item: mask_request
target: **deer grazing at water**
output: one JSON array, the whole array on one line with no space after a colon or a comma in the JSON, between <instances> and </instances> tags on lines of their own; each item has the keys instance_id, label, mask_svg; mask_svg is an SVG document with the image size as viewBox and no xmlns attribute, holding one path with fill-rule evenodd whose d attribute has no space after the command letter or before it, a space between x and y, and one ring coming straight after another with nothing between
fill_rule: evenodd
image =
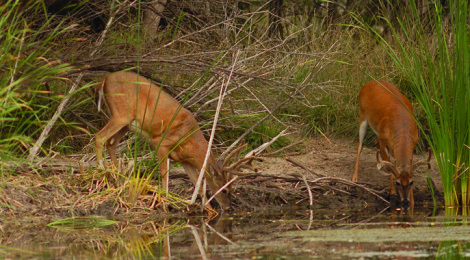
<instances>
[{"instance_id":1,"label":"deer grazing at water","mask_svg":"<svg viewBox=\"0 0 470 260\"><path fill-rule=\"evenodd\" d=\"M111 117L106 125L97 133L95 142L98 161L101 167L105 167L103 157L103 147L105 142L112 162L117 164L116 151L117 145L123 136L130 130L147 138L157 148L156 155L160 162L160 171L163 187L168 193L168 180L167 176L169 167L167 157L180 162L192 182L196 183L205 158L208 147L208 143L202 133L194 116L175 99L144 77L131 72L118 72L105 77L96 85L97 103L100 108L100 102L104 99L111 113ZM227 160L222 164L226 167L220 168L211 152L205 172L205 177L211 191L215 193L229 181L231 174L237 174L240 168L252 168L251 163L254 158L245 158L235 163L231 166L227 166ZM223 210L231 210L231 183L215 196L217 201ZM201 196L205 196L201 188L198 192Z\"/></svg>"},{"instance_id":2,"label":"deer grazing at water","mask_svg":"<svg viewBox=\"0 0 470 260\"><path fill-rule=\"evenodd\" d=\"M357 157L352 181L357 182L358 178L359 160L368 124L377 135L379 150L377 153L377 167L379 171L390 176L391 195L395 195L397 190L404 208L414 204L412 184L412 175L416 168L421 165L426 165L430 168L431 151L429 148L429 156L427 160L421 160L413 163L413 152L418 140L418 129L414 118L413 109L410 101L392 84L384 81L368 81L361 89L359 96L360 113L359 134L359 142L357 148ZM390 156L393 156L395 163L391 163ZM392 180L396 178L395 184Z\"/></svg>"}]
</instances>

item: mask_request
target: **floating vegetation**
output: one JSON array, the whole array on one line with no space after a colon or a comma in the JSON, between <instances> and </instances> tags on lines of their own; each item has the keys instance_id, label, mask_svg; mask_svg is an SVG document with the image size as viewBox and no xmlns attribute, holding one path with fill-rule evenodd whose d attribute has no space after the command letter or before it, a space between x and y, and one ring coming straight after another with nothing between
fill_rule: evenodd
<instances>
[{"instance_id":1,"label":"floating vegetation","mask_svg":"<svg viewBox=\"0 0 470 260\"><path fill-rule=\"evenodd\" d=\"M64 230L73 230L94 229L101 228L107 226L113 225L117 223L117 221L111 220L107 218L99 216L95 216L91 215L93 216L74 217L62 219L48 224L47 226Z\"/></svg>"},{"instance_id":2,"label":"floating vegetation","mask_svg":"<svg viewBox=\"0 0 470 260\"><path fill-rule=\"evenodd\" d=\"M419 227L397 228L385 228L363 229L351 229L321 230L315 230L305 231L301 233L297 232L289 232L282 235L283 236L293 236L297 237L296 239L303 241L324 241L347 242L410 242L417 241L426 242L439 241L470 240L470 226L441 226L439 227Z\"/></svg>"}]
</instances>

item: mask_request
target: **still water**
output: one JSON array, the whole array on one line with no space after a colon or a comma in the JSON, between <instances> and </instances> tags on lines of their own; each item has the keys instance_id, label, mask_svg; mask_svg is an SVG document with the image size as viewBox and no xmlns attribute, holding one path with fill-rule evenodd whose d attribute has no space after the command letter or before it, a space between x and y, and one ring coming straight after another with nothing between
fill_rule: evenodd
<instances>
[{"instance_id":1,"label":"still water","mask_svg":"<svg viewBox=\"0 0 470 260\"><path fill-rule=\"evenodd\" d=\"M285 210L281 208L250 212L242 212L232 215L223 215L211 220L206 217L176 218L147 217L139 215L116 218L90 217L67 219L51 224L51 220L31 218L11 219L1 219L0 259L461 259L470 258L470 219L462 216L445 216L443 209L418 208L411 212L388 208L368 208L358 210L332 209L298 210Z\"/></svg>"}]
</instances>

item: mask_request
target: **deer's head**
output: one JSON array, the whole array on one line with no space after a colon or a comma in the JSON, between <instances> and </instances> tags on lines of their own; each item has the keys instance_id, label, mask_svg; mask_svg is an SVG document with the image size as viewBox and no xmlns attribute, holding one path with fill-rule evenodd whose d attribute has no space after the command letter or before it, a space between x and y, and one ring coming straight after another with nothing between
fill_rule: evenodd
<instances>
[{"instance_id":1,"label":"deer's head","mask_svg":"<svg viewBox=\"0 0 470 260\"><path fill-rule=\"evenodd\" d=\"M393 174L395 178L395 187L400 197L400 199L404 207L408 207L411 199L410 196L412 193L412 187L413 183L412 176L417 167L421 165L427 165L430 170L431 150L429 147L429 155L427 160L421 160L411 164L409 167L401 168L403 167L397 167L396 162L394 164L388 161L385 161L380 158L380 151L377 151L376 158L377 156L377 167L379 171L387 175Z\"/></svg>"}]
</instances>

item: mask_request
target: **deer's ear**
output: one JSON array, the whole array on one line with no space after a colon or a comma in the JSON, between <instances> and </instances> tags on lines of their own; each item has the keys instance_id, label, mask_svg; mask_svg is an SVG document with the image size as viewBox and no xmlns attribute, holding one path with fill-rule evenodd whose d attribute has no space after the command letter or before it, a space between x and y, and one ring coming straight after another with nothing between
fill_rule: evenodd
<instances>
[{"instance_id":1,"label":"deer's ear","mask_svg":"<svg viewBox=\"0 0 470 260\"><path fill-rule=\"evenodd\" d=\"M218 163L217 162L217 166L213 165L210 165L209 169L211 174L215 181L216 180L220 180L224 178L224 174L221 169L218 165L220 164Z\"/></svg>"},{"instance_id":2,"label":"deer's ear","mask_svg":"<svg viewBox=\"0 0 470 260\"><path fill-rule=\"evenodd\" d=\"M377 167L378 171L385 175L389 175L388 176L392 174L396 177L400 176L399 175L397 170L393 164L387 161L381 161L383 162L378 162Z\"/></svg>"},{"instance_id":3,"label":"deer's ear","mask_svg":"<svg viewBox=\"0 0 470 260\"><path fill-rule=\"evenodd\" d=\"M378 163L377 168L379 171L386 175L389 175L393 173L393 165L389 164L390 163L380 162L382 163Z\"/></svg>"}]
</instances>

